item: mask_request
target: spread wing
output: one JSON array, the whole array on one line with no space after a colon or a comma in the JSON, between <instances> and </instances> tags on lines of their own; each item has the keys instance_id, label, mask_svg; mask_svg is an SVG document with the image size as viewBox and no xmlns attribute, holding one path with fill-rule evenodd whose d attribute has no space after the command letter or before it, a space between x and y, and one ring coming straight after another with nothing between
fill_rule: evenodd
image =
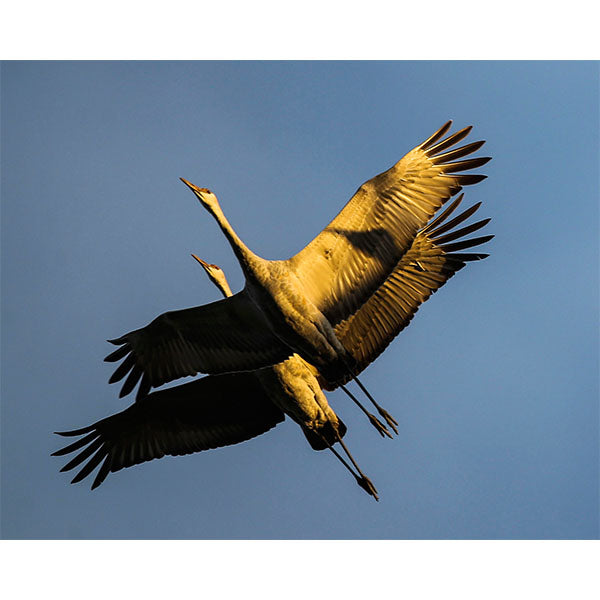
<instances>
[{"instance_id":1,"label":"spread wing","mask_svg":"<svg viewBox=\"0 0 600 600\"><path fill-rule=\"evenodd\" d=\"M465 253L460 251L478 246L490 240L492 235L468 239L464 237L486 226L490 218L456 229L477 211L481 203L476 204L453 219L447 220L460 204L463 197L462 193L446 210L419 232L411 247L401 259L387 280L355 314L335 327L337 337L357 361L357 372L361 372L384 351L389 344L409 323L421 304L425 301L468 262L485 258L487 254L476 252Z\"/></svg>"},{"instance_id":2,"label":"spread wing","mask_svg":"<svg viewBox=\"0 0 600 600\"><path fill-rule=\"evenodd\" d=\"M205 377L197 381L152 393L127 409L82 429L58 433L63 436L84 436L75 442L53 453L53 456L62 456L79 450L77 455L60 470L67 471L84 464L71 483L75 483L82 480L101 464L91 489L101 484L109 473L168 455L178 456L238 443L260 435L284 420L284 413L269 401L257 380L251 373L236 373L226 375Z\"/></svg>"},{"instance_id":3,"label":"spread wing","mask_svg":"<svg viewBox=\"0 0 600 600\"><path fill-rule=\"evenodd\" d=\"M303 283L307 295L332 323L337 323L353 314L386 279L404 253L410 248L417 233L443 204L465 185L474 184L484 179L484 175L460 173L481 166L490 160L486 157L457 160L478 150L485 142L479 141L449 150L469 134L471 127L467 127L440 141L450 128L450 121L428 139L410 152L391 168L364 183L333 221L311 242L287 262Z\"/></svg>"},{"instance_id":4,"label":"spread wing","mask_svg":"<svg viewBox=\"0 0 600 600\"><path fill-rule=\"evenodd\" d=\"M273 334L262 314L243 291L233 296L199 307L164 313L145 327L131 332L110 342L122 346L104 359L109 362L122 361L109 380L111 384L127 377L120 392L120 398L131 392L137 383L141 380L137 398L143 397L150 389L182 377L195 375L199 372L213 374L257 369L285 360L292 352Z\"/></svg>"}]
</instances>

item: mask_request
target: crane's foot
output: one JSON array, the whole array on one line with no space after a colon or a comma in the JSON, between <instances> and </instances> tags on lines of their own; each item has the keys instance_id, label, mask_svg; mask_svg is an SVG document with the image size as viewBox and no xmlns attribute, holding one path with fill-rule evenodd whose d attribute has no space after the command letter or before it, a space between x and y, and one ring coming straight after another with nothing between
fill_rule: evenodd
<instances>
[{"instance_id":1,"label":"crane's foot","mask_svg":"<svg viewBox=\"0 0 600 600\"><path fill-rule=\"evenodd\" d=\"M393 437L389 431L384 424L371 413L367 413L369 420L379 433L383 437L388 436L391 440Z\"/></svg>"},{"instance_id":2,"label":"crane's foot","mask_svg":"<svg viewBox=\"0 0 600 600\"><path fill-rule=\"evenodd\" d=\"M397 428L398 423L393 417L393 416L384 409L378 406L377 408L380 415L384 418L388 425L389 425L397 436L399 432Z\"/></svg>"},{"instance_id":3,"label":"crane's foot","mask_svg":"<svg viewBox=\"0 0 600 600\"><path fill-rule=\"evenodd\" d=\"M373 496L376 501L379 501L379 499L377 491L373 484L368 477L364 476L360 477L355 477L360 487L364 490L370 495Z\"/></svg>"}]
</instances>

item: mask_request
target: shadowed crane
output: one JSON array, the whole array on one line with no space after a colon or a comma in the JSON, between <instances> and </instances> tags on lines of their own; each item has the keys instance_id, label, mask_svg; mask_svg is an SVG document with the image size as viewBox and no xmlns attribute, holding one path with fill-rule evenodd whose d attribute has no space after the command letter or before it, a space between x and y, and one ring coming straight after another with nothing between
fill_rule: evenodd
<instances>
[{"instance_id":1,"label":"shadowed crane","mask_svg":"<svg viewBox=\"0 0 600 600\"><path fill-rule=\"evenodd\" d=\"M229 298L200 307L164 313L147 326L110 341L121 347L104 359L110 362L122 361L110 379L111 383L126 378L119 396L130 394L139 381L138 398L148 393L151 388L199 372L214 374L250 370L278 363L295 352L318 369L328 388L357 377L358 368L352 353L339 338L334 329L335 325L351 318L370 297L378 292L398 262L411 247L419 230L424 227L438 209L464 185L474 184L484 179L484 175L461 173L487 163L487 157L458 160L478 150L484 142L480 141L449 150L469 134L470 126L443 139L451 126L449 122L388 170L364 183L334 220L306 247L290 259L270 261L259 257L246 247L226 219L214 194L183 180L217 221L240 263L246 279L245 289ZM389 425L395 428L396 421L374 401L361 384L357 382Z\"/></svg>"},{"instance_id":2,"label":"shadowed crane","mask_svg":"<svg viewBox=\"0 0 600 600\"><path fill-rule=\"evenodd\" d=\"M86 435L79 440L52 455L61 456L86 447L62 469L66 471L76 467L92 456L72 481L74 483L84 478L104 460L92 485L92 489L100 485L109 472L169 454L185 454L240 442L264 433L283 420L286 413L299 425L314 450L329 449L353 475L360 486L378 501L377 492L369 478L364 475L342 439L346 432L346 427L329 405L318 381L316 369L295 354L283 362L256 371L205 377L197 381L155 392L141 398L126 410L82 429L57 433L64 436ZM192 255L201 265L211 280L226 298L233 296L223 270ZM341 446L354 468L332 446L337 443Z\"/></svg>"},{"instance_id":3,"label":"shadowed crane","mask_svg":"<svg viewBox=\"0 0 600 600\"><path fill-rule=\"evenodd\" d=\"M81 481L101 464L91 489L101 484L109 473L166 455L181 455L241 442L266 432L284 419L284 412L297 422L314 450L329 448L351 473L362 488L377 499L377 493L373 485L358 467L342 440L347 428L331 408L321 390L323 383L317 370L295 354L281 363L259 371L205 377L197 381L150 393L125 410L81 429L58 433L64 436L85 436L53 454L58 457L81 450L61 471L68 471L86 462L71 483ZM421 304L469 261L484 259L488 254L461 252L487 242L492 236L464 239L468 235L482 228L490 219L485 219L458 229L479 207L480 202L449 220L462 201L462 194L417 234L411 247L376 294L371 297L351 319L339 323L335 328L336 334L352 353L359 373L381 353L397 333L407 325ZM224 296L231 297L231 291L222 270L195 257ZM333 447L337 441L344 449L356 472ZM384 315L373 321L373 314Z\"/></svg>"}]
</instances>

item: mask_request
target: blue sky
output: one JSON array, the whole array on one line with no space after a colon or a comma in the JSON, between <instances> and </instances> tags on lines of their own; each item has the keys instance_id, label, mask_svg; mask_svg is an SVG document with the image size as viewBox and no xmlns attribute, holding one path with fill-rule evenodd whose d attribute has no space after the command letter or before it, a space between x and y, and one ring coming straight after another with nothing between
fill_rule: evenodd
<instances>
[{"instance_id":1,"label":"blue sky","mask_svg":"<svg viewBox=\"0 0 600 600\"><path fill-rule=\"evenodd\" d=\"M6 62L2 63L2 535L6 538L397 539L598 538L598 63L588 62ZM379 504L362 492L332 456L312 451L297 426L289 420L263 436L240 445L185 457L167 458L113 474L94 492L57 471L66 461L49 456L62 442L52 431L81 427L129 405L107 381L112 369L101 361L110 349L105 340L146 324L163 311L211 302L219 295L189 255L191 251L223 267L235 292L244 284L238 265L219 229L178 178L182 176L216 192L227 216L249 247L266 258L286 258L300 249L336 214L362 182L390 166L451 117L457 128L474 124L473 139L486 139L488 180L466 191L467 201L482 201L481 218L491 216L489 258L464 269L423 306L411 324L361 379L400 422L400 435L392 441L381 439L339 391L329 398L349 428L347 443L380 492Z\"/></svg>"}]
</instances>

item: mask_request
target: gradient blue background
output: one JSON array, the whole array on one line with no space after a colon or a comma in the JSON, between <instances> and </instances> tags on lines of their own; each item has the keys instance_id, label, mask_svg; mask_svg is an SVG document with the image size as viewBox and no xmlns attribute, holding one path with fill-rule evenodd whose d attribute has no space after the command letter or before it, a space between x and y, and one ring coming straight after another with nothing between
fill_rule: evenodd
<instances>
[{"instance_id":1,"label":"gradient blue background","mask_svg":"<svg viewBox=\"0 0 600 600\"><path fill-rule=\"evenodd\" d=\"M598 531L598 64L561 62L158 62L6 62L2 63L2 536L9 538L596 538ZM411 325L361 379L400 422L399 438L382 440L341 393L330 394L332 403L349 427L347 443L381 492L378 504L361 491L331 454L312 452L297 426L288 420L267 434L240 445L180 458L166 458L116 473L92 493L88 481L70 487L70 475L57 472L66 460L49 457L63 442L50 432L84 426L128 406L106 382L113 369L101 361L111 348L104 340L145 324L163 311L210 302L219 296L189 254L193 252L223 267L235 292L244 284L238 265L217 226L177 177L214 189L234 227L250 247L265 258L286 258L300 249L334 216L362 182L387 168L451 117L457 127L475 124L471 139L488 139L482 154L495 157L483 170L490 178L466 192L467 201L483 201L480 217L492 216L490 258L463 270L421 308Z\"/></svg>"}]
</instances>

